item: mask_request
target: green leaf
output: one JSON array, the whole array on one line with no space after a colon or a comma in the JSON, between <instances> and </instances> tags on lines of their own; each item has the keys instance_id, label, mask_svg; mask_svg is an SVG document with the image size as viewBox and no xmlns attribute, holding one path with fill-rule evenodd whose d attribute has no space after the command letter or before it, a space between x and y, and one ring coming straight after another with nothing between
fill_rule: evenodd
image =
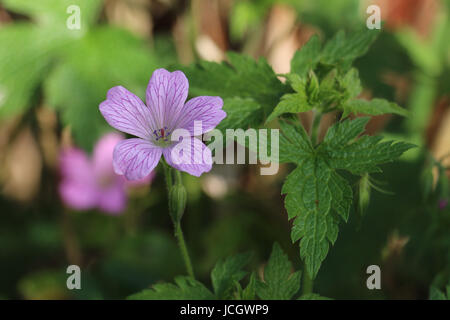
<instances>
[{"instance_id":1,"label":"green leaf","mask_svg":"<svg viewBox=\"0 0 450 320\"><path fill-rule=\"evenodd\" d=\"M347 37L343 31L338 32L331 40L327 42L322 52L322 57L321 62L325 64L334 65L344 70L349 69L350 66L353 60L364 55L375 40L379 34L379 30L370 30L365 28L361 30L352 33Z\"/></svg>"},{"instance_id":2,"label":"green leaf","mask_svg":"<svg viewBox=\"0 0 450 320\"><path fill-rule=\"evenodd\" d=\"M292 274L292 265L287 256L276 242L273 247L272 253L268 262L264 269L264 282L260 281L257 284L257 295L264 300L289 300L297 293L300 288L301 275L301 271L298 271Z\"/></svg>"},{"instance_id":3,"label":"green leaf","mask_svg":"<svg viewBox=\"0 0 450 320\"><path fill-rule=\"evenodd\" d=\"M408 111L402 108L396 104L383 99L376 98L371 100L365 100L359 99L351 100L343 105L344 112L342 117L344 118L352 113L356 115L358 114L375 115L379 115L388 113L401 115L404 116L408 116Z\"/></svg>"},{"instance_id":4,"label":"green leaf","mask_svg":"<svg viewBox=\"0 0 450 320\"><path fill-rule=\"evenodd\" d=\"M285 203L289 219L294 219L291 235L292 242L300 241L300 255L304 262L309 275L314 278L328 252L330 243L334 244L338 235L340 220L348 221L353 195L352 189L347 180L343 178L337 173L336 169L345 169L354 173L362 173L375 170L379 164L391 161L413 146L405 143L380 142L380 138L366 136L356 139L364 130L368 118L359 118L353 121L347 120L336 124L329 129L322 143L318 147L313 147L307 134L300 124L295 125L285 122L281 122L280 126L282 134L280 138L280 161L291 162L298 166L287 177L282 189L282 194L286 194Z\"/></svg>"},{"instance_id":5,"label":"green leaf","mask_svg":"<svg viewBox=\"0 0 450 320\"><path fill-rule=\"evenodd\" d=\"M161 283L153 285L151 289L147 289L132 295L126 299L133 300L211 300L215 298L213 294L201 283L194 279L182 276L175 278L175 284L169 283Z\"/></svg>"},{"instance_id":6,"label":"green leaf","mask_svg":"<svg viewBox=\"0 0 450 320\"><path fill-rule=\"evenodd\" d=\"M304 160L287 178L282 190L282 194L287 194L285 200L285 206L288 212L289 219L297 217L294 222L296 229L292 231L295 235L294 242L301 238L300 245L300 255L306 266L308 274L313 278L316 276L322 262L325 258L329 249L329 244L327 238L327 216L331 210L331 194L328 187L328 181L330 178L330 171L322 160L317 161L317 159L311 157Z\"/></svg>"},{"instance_id":7,"label":"green leaf","mask_svg":"<svg viewBox=\"0 0 450 320\"><path fill-rule=\"evenodd\" d=\"M450 300L450 295L448 295L450 289L448 286L447 289L447 297L445 293L441 291L436 287L432 286L430 289L429 299L432 300Z\"/></svg>"},{"instance_id":8,"label":"green leaf","mask_svg":"<svg viewBox=\"0 0 450 320\"><path fill-rule=\"evenodd\" d=\"M225 261L219 261L214 268L211 273L211 278L214 291L218 299L225 299L231 297L231 291L233 288L235 283L243 279L248 272L242 270L248 263L251 255L247 253L245 254L239 254L235 256L227 258Z\"/></svg>"},{"instance_id":9,"label":"green leaf","mask_svg":"<svg viewBox=\"0 0 450 320\"><path fill-rule=\"evenodd\" d=\"M315 68L321 57L320 54L321 46L320 41L317 35L313 35L305 45L299 50L295 54L291 61L291 73L295 73L301 76L305 76L309 70L313 70Z\"/></svg>"},{"instance_id":10,"label":"green leaf","mask_svg":"<svg viewBox=\"0 0 450 320\"><path fill-rule=\"evenodd\" d=\"M290 91L289 86L281 82L265 59L261 58L257 61L249 57L230 52L228 56L229 63L219 63L203 61L186 67L178 67L184 72L188 78L190 83L190 96L197 96L202 95L221 96L224 100L224 109L231 114L236 114L240 111L240 107L235 100L229 100L226 98L231 98L250 99L254 101L252 104L258 104L260 108L258 109L254 106L255 112L245 121L241 121L242 127L246 127L251 124L256 119L263 119L270 114L279 101L282 95Z\"/></svg>"},{"instance_id":11,"label":"green leaf","mask_svg":"<svg viewBox=\"0 0 450 320\"><path fill-rule=\"evenodd\" d=\"M305 112L311 110L312 106L308 104L307 98L304 93L296 93L294 94L286 94L282 96L280 103L276 106L274 110L267 119L266 123L267 122L271 121L280 115L286 113L296 113Z\"/></svg>"},{"instance_id":12,"label":"green leaf","mask_svg":"<svg viewBox=\"0 0 450 320\"><path fill-rule=\"evenodd\" d=\"M256 297L256 292L257 278L255 273L253 271L250 276L249 282L246 288L242 291L241 298L243 300L254 300Z\"/></svg>"},{"instance_id":13,"label":"green leaf","mask_svg":"<svg viewBox=\"0 0 450 320\"><path fill-rule=\"evenodd\" d=\"M280 121L280 128L282 133L280 136L279 148L281 149L279 151L280 163L289 162L300 164L302 163L303 158L308 157L313 152L313 148L308 136L306 132L302 126L294 126L284 121ZM295 148L291 147L295 144Z\"/></svg>"},{"instance_id":14,"label":"green leaf","mask_svg":"<svg viewBox=\"0 0 450 320\"><path fill-rule=\"evenodd\" d=\"M361 93L362 89L362 87L360 81L358 69L352 68L343 76L341 83L342 88L343 87L347 94L348 98L353 98L357 96Z\"/></svg>"},{"instance_id":15,"label":"green leaf","mask_svg":"<svg viewBox=\"0 0 450 320\"><path fill-rule=\"evenodd\" d=\"M309 104L306 90L305 83L297 74L292 74L287 76L288 81L293 89L295 90L295 93L289 93L282 96L280 101L272 112L267 119L266 123L274 119L280 115L286 113L296 113L305 112L310 110L314 107Z\"/></svg>"},{"instance_id":16,"label":"green leaf","mask_svg":"<svg viewBox=\"0 0 450 320\"><path fill-rule=\"evenodd\" d=\"M339 148L348 144L358 137L362 133L364 132L364 129L370 118L366 117L361 117L354 120L347 120L342 122L338 122L330 128L328 130L325 136L323 141L330 149Z\"/></svg>"},{"instance_id":17,"label":"green leaf","mask_svg":"<svg viewBox=\"0 0 450 320\"><path fill-rule=\"evenodd\" d=\"M319 152L324 153L323 156L327 159L327 163L334 169L342 169L347 170L355 174L359 174L371 172L381 172L377 165L390 162L399 157L406 151L415 146L411 144L402 142L387 141L381 142L382 137L368 136L364 136L359 139L352 142L350 140L344 141L340 140L341 144L336 144L336 141L330 140L328 133L323 143L319 148ZM352 132L346 136L354 139L353 134L357 134L362 133L361 128L363 121L359 121L353 125L353 121L347 120L342 123L335 124L333 131L337 131L339 126L343 125L346 128L342 131Z\"/></svg>"},{"instance_id":18,"label":"green leaf","mask_svg":"<svg viewBox=\"0 0 450 320\"><path fill-rule=\"evenodd\" d=\"M153 54L142 40L138 39L128 32L121 29L108 27L94 30L88 33L82 38L66 47L60 52L61 62L51 73L44 84L44 89L49 105L61 111L63 123L71 127L76 141L82 148L89 150L102 133L108 130L114 130L105 121L98 110L98 106L106 97L107 92L112 86L122 85L132 92L144 97L145 89L152 72L157 67L157 62Z\"/></svg>"},{"instance_id":19,"label":"green leaf","mask_svg":"<svg viewBox=\"0 0 450 320\"><path fill-rule=\"evenodd\" d=\"M16 23L0 28L0 71L0 117L12 115L16 114L31 106L32 100L36 96L40 84L45 77L53 57L57 48L65 44L66 40L58 33L47 33L43 30L28 23Z\"/></svg>"},{"instance_id":20,"label":"green leaf","mask_svg":"<svg viewBox=\"0 0 450 320\"><path fill-rule=\"evenodd\" d=\"M225 131L227 129L237 129L241 128L245 129L249 127L258 127L262 123L263 119L263 114L260 106L257 102L250 98L243 98L236 97L232 98L224 98L224 105L223 109L227 115L225 119L220 123L217 129Z\"/></svg>"}]
</instances>

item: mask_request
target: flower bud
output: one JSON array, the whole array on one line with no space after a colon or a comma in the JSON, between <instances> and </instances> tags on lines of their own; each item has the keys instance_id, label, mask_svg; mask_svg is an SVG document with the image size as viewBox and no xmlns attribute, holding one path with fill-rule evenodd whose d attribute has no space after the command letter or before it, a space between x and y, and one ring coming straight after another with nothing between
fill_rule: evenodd
<instances>
[{"instance_id":1,"label":"flower bud","mask_svg":"<svg viewBox=\"0 0 450 320\"><path fill-rule=\"evenodd\" d=\"M185 209L186 203L187 195L185 187L181 184L175 184L170 191L169 198L169 211L172 219L174 223L179 222L181 219Z\"/></svg>"}]
</instances>

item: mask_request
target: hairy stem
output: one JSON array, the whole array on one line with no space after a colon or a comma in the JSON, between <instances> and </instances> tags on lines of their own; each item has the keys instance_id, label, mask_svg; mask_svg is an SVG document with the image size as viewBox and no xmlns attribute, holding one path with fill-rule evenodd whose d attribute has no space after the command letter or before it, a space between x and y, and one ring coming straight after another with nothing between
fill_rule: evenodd
<instances>
[{"instance_id":1,"label":"hairy stem","mask_svg":"<svg viewBox=\"0 0 450 320\"><path fill-rule=\"evenodd\" d=\"M181 218L175 218L171 213L171 218L174 225L174 233L178 243L179 248L181 252L185 265L188 275L193 278L195 277L194 274L192 264L187 248L183 233L181 226ZM178 185L182 185L182 179L181 174L178 170L174 170L166 163L162 160L166 182L168 192L169 202L169 210L171 210L170 206L173 205L172 196L173 198L172 189Z\"/></svg>"},{"instance_id":2,"label":"hairy stem","mask_svg":"<svg viewBox=\"0 0 450 320\"><path fill-rule=\"evenodd\" d=\"M174 224L175 230L175 236L177 239L180 250L186 267L187 272L190 277L195 278L191 261L187 248L184 238L183 232L182 231L180 222L178 222Z\"/></svg>"}]
</instances>

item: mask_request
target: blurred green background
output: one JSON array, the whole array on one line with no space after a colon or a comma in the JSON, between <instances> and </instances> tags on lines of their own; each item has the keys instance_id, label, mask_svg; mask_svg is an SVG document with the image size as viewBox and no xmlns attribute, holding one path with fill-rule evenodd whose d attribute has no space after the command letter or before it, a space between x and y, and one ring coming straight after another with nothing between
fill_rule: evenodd
<instances>
[{"instance_id":1,"label":"blurred green background","mask_svg":"<svg viewBox=\"0 0 450 320\"><path fill-rule=\"evenodd\" d=\"M382 116L372 118L367 131L415 143L420 147L409 152L398 162L383 167L384 173L374 177L389 194L372 191L369 206L362 217L353 209L349 223L342 226L339 237L318 274L314 290L322 295L338 299L427 299L430 285L443 286L450 280L450 206L439 206L450 197L448 185L450 142L450 44L449 1L429 0L328 1L322 0L263 0L259 1L215 0L176 1L170 0L0 0L0 299L120 299L160 281L169 281L185 271L174 239L167 207L167 196L162 172L158 172L151 185L130 190L128 208L119 216L111 216L95 210L81 212L65 207L58 195L58 154L62 147L75 144L89 153L101 135L111 130L97 109L111 86L122 85L142 97L153 69L204 60L221 61L229 49L255 57L265 56L278 74L288 72L290 57L315 33L325 40L341 29L350 31L365 25L367 5L376 4L381 8L383 32L368 53L356 62L365 89L362 95L380 97L395 101L410 111L410 118ZM301 268L297 246L291 244L289 236L290 227L279 190L289 168L282 166L277 176L260 176L258 166L216 165L212 171L199 179L184 175L188 193L188 205L183 221L185 235L198 277L207 283L210 270L219 259L238 252L253 251L252 268L260 270L269 256L273 242L279 241L297 268ZM67 291L65 270L69 264L80 264L82 272L82 290ZM366 267L373 264L381 265L383 290L369 291L366 286ZM81 30L68 30L66 8L75 3L81 8Z\"/></svg>"}]
</instances>

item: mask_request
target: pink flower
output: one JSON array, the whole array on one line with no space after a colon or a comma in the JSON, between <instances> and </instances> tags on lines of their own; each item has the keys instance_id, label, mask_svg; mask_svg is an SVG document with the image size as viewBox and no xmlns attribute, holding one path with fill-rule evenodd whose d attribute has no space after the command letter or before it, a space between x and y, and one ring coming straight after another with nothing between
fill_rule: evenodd
<instances>
[{"instance_id":1,"label":"pink flower","mask_svg":"<svg viewBox=\"0 0 450 320\"><path fill-rule=\"evenodd\" d=\"M213 129L226 117L226 113L222 110L223 102L220 97L204 96L197 97L185 102L188 95L188 80L182 71L176 71L171 73L164 69L157 69L153 74L149 82L146 93L146 105L138 97L121 86L114 87L107 92L107 100L101 103L99 108L106 121L113 127L119 130L138 137L122 141L114 149L113 161L114 169L117 174L123 175L129 180L141 179L150 173L156 166L163 154L167 163L176 169L197 176L209 171L212 165L211 151L204 145L202 141L194 137L194 121L201 123L199 133L196 129L195 135L202 134ZM174 155L179 149L190 150L193 161L179 161ZM185 129L188 134L180 141L172 141L171 136L176 129Z\"/></svg>"},{"instance_id":2,"label":"pink flower","mask_svg":"<svg viewBox=\"0 0 450 320\"><path fill-rule=\"evenodd\" d=\"M448 200L446 199L440 199L438 205L440 210L444 210L447 206L448 204Z\"/></svg>"},{"instance_id":3,"label":"pink flower","mask_svg":"<svg viewBox=\"0 0 450 320\"><path fill-rule=\"evenodd\" d=\"M70 207L79 210L85 210L96 208L111 214L119 214L125 209L127 200L126 192L127 184L126 180L121 176L115 174L113 168L112 162L114 146L123 140L123 136L116 133L110 133L103 136L97 143L94 149L92 159L83 151L77 148L67 148L62 151L60 157L60 171L62 180L59 185L59 193L64 203ZM143 179L137 182L141 184L149 183L155 174L152 172Z\"/></svg>"}]
</instances>

